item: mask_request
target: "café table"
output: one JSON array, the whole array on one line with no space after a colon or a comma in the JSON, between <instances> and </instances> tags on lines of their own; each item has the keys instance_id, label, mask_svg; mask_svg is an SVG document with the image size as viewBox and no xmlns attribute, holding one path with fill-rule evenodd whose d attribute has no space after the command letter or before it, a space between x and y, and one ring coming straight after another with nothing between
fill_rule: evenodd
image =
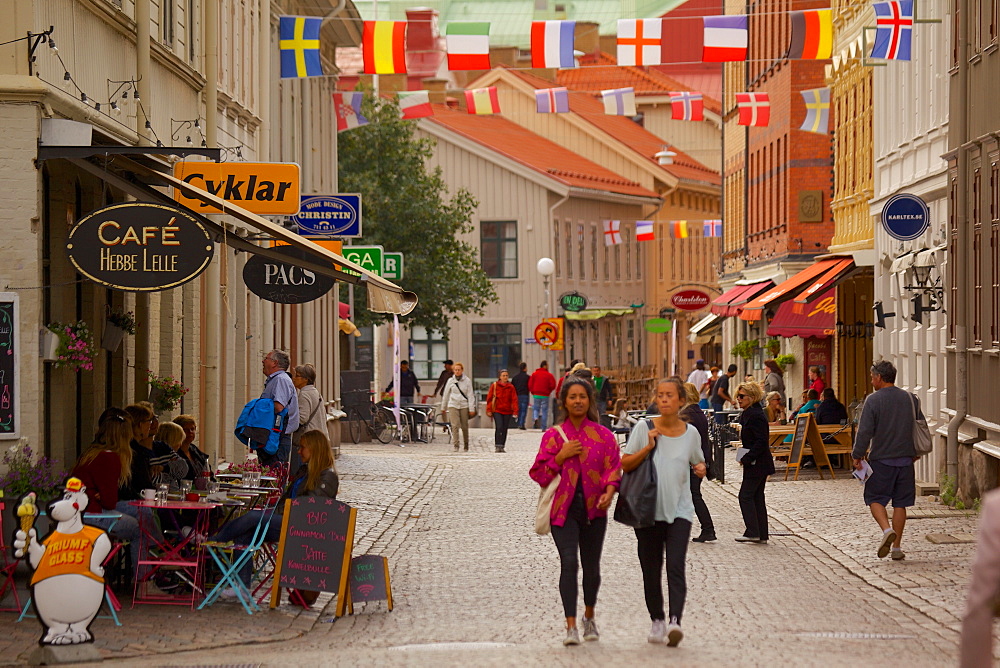
<instances>
[{"instance_id":1,"label":"caf\u00e9 table","mask_svg":"<svg viewBox=\"0 0 1000 668\"><path fill-rule=\"evenodd\" d=\"M821 437L832 435L834 443L824 443L828 455L839 455L850 454L853 447L853 429L851 425L829 424L815 425ZM791 443L784 443L786 437L795 433L795 422L790 422L785 425L769 425L769 446L774 455L786 455L790 449ZM803 451L803 455L812 455L811 449L807 444Z\"/></svg>"},{"instance_id":2,"label":"caf\u00e9 table","mask_svg":"<svg viewBox=\"0 0 1000 668\"><path fill-rule=\"evenodd\" d=\"M210 511L222 505L214 502L177 500L169 499L165 502L141 500L131 501L130 505L157 511L165 511L177 528L181 526L177 513L185 511L194 513L194 523L190 532L184 536L179 530L175 540L165 538L162 542L156 538L153 513L139 513L140 535L140 558L136 566L137 571L132 608L137 603L169 605L189 605L193 610L199 596L204 594L203 584L204 552L196 547L194 539L198 534L205 535L208 529ZM147 585L159 570L170 570L191 587L190 596L169 596L149 594ZM137 572L148 566L150 571L140 579Z\"/></svg>"}]
</instances>

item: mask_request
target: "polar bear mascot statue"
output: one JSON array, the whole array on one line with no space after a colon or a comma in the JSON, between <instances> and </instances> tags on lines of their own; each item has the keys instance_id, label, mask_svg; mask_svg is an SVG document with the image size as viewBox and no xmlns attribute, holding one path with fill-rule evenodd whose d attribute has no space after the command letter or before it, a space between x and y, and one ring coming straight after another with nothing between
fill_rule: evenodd
<instances>
[{"instance_id":1,"label":"polar bear mascot statue","mask_svg":"<svg viewBox=\"0 0 1000 668\"><path fill-rule=\"evenodd\" d=\"M36 531L31 525L35 514L25 511L21 529L15 533L15 556L20 558L27 554L29 562L34 571L31 581L32 597L37 614L45 629L40 645L72 645L94 641L88 628L99 611L104 595L104 571L102 564L111 549L111 541L103 530L83 524L83 513L89 503L86 488L78 478L68 478L63 496L48 507L49 518L55 523L55 529L39 543Z\"/></svg>"}]
</instances>

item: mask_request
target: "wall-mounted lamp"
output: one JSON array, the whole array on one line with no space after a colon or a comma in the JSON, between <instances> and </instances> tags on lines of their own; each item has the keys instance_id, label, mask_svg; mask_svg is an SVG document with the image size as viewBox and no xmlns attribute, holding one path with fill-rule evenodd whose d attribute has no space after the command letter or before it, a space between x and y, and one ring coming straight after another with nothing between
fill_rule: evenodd
<instances>
[{"instance_id":1,"label":"wall-mounted lamp","mask_svg":"<svg viewBox=\"0 0 1000 668\"><path fill-rule=\"evenodd\" d=\"M873 307L876 319L874 326L885 329L885 322L886 318L895 317L895 312L886 313L884 310L882 301L877 301Z\"/></svg>"}]
</instances>

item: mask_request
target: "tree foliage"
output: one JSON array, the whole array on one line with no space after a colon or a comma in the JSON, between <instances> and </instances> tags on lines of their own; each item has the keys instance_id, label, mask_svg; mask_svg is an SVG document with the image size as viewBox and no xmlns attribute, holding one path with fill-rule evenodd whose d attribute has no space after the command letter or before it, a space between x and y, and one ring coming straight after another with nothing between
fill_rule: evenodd
<instances>
[{"instance_id":1,"label":"tree foliage","mask_svg":"<svg viewBox=\"0 0 1000 668\"><path fill-rule=\"evenodd\" d=\"M362 193L364 238L358 243L369 245L382 245L386 252L404 252L404 278L398 283L405 289L415 292L419 298L418 306L407 318L407 324L421 326L447 336L449 320L458 314L469 313L483 314L486 305L495 301L497 296L492 284L482 269L476 248L458 237L473 230L471 216L479 204L469 191L460 188L450 199L439 167L430 171L425 163L435 149L433 140L415 138L416 122L400 120L397 102L366 95L363 113L370 124L338 134L339 191ZM367 311L365 290L355 290L357 324L364 325L387 320L386 315Z\"/></svg>"}]
</instances>

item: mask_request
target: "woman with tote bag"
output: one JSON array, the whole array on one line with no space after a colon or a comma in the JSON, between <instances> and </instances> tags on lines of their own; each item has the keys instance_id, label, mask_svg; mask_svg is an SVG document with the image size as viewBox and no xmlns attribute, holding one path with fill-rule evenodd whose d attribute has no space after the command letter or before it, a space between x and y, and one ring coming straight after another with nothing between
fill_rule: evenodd
<instances>
[{"instance_id":1,"label":"woman with tote bag","mask_svg":"<svg viewBox=\"0 0 1000 668\"><path fill-rule=\"evenodd\" d=\"M646 604L652 623L648 641L676 646L684 636L680 624L686 596L685 560L695 510L692 499L690 484L691 471L701 479L707 474L698 429L680 419L680 412L686 401L687 394L682 379L671 378L658 382L655 401L660 414L649 420L637 423L622 450L622 468L626 474L636 469L647 457L651 457L657 473L657 494L654 525L635 529ZM669 624L665 613L662 586L664 555L666 559L669 608Z\"/></svg>"},{"instance_id":2,"label":"woman with tote bag","mask_svg":"<svg viewBox=\"0 0 1000 668\"><path fill-rule=\"evenodd\" d=\"M565 420L544 433L536 459L528 475L544 489L559 476L550 511L551 532L560 556L561 570L559 585L566 621L565 645L579 645L580 638L576 623L578 594L577 573L582 564L585 613L583 621L583 640L596 641L599 637L594 615L600 581L600 561L607 524L607 512L620 482L619 450L612 432L599 423L594 386L584 379L570 376L563 382L557 404Z\"/></svg>"}]
</instances>

